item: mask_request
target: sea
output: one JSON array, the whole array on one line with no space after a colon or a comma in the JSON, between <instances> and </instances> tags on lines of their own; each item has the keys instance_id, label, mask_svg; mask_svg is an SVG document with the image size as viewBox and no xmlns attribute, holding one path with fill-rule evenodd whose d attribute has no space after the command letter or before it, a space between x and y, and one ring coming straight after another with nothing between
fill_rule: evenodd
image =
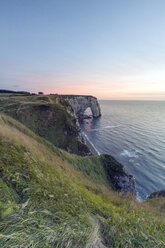
<instances>
[{"instance_id":1,"label":"sea","mask_svg":"<svg viewBox=\"0 0 165 248\"><path fill-rule=\"evenodd\" d=\"M123 164L126 172L133 175L135 179L136 185L137 196L139 200L145 200L152 192L165 189L165 101L136 101L100 100L99 102L101 109L102 116L95 119L85 119L81 126L84 134L95 151L98 155L103 154L108 154L114 156L117 160Z\"/></svg>"}]
</instances>

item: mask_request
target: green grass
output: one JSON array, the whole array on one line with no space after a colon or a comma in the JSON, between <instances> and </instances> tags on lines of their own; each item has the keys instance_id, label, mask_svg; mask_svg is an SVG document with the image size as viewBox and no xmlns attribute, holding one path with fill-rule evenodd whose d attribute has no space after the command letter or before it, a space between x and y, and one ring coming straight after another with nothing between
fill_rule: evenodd
<instances>
[{"instance_id":1,"label":"green grass","mask_svg":"<svg viewBox=\"0 0 165 248\"><path fill-rule=\"evenodd\" d=\"M164 214L165 206L165 199L153 199L141 204L136 202L134 198L130 197L125 199L120 197L120 195L113 191L106 175L105 157L81 157L69 154L64 151L57 148L43 138L39 137L20 123L9 117L2 115L0 119L0 229L0 247L8 248L21 247L36 247L40 248L51 247L67 247L69 248L86 247L89 241L94 228L92 220L97 220L99 224L99 230L106 247L134 248L149 247L165 247L165 234L164 236L165 224ZM112 158L111 167L116 166L113 169L121 171L122 169Z\"/></svg>"},{"instance_id":2,"label":"green grass","mask_svg":"<svg viewBox=\"0 0 165 248\"><path fill-rule=\"evenodd\" d=\"M46 139L56 146L75 154L82 155L89 153L89 149L82 143L77 139L78 133L79 131L75 124L75 118L70 115L66 110L66 106L68 103L63 99L59 98L59 96L53 95L51 96L28 96L14 97L1 99L0 104L0 111L6 114L19 121L29 128L38 135Z\"/></svg>"}]
</instances>

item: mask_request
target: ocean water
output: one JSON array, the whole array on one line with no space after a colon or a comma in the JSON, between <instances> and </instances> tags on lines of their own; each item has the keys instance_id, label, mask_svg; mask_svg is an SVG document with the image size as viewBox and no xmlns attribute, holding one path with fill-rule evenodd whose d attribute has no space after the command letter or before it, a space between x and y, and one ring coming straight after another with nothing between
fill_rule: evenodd
<instances>
[{"instance_id":1,"label":"ocean water","mask_svg":"<svg viewBox=\"0 0 165 248\"><path fill-rule=\"evenodd\" d=\"M102 115L100 118L91 120L84 120L82 127L84 134L86 135L98 154L109 154L115 157L120 162L123 164L126 171L135 177L137 194L139 199L146 199L148 195L154 191L165 189L165 101L105 101L99 101L101 109Z\"/></svg>"}]
</instances>

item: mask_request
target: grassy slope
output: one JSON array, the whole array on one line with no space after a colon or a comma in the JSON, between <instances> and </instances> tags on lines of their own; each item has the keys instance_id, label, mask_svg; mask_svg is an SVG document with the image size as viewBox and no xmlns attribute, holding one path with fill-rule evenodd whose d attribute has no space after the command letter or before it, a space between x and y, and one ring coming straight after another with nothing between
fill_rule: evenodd
<instances>
[{"instance_id":1,"label":"grassy slope","mask_svg":"<svg viewBox=\"0 0 165 248\"><path fill-rule=\"evenodd\" d=\"M165 237L164 233L165 227L164 211L165 199L154 199L146 203L140 204L135 202L134 199L123 199L110 189L103 166L102 159L93 156L89 157L81 157L69 154L55 147L47 141L37 136L23 125L9 117L1 115L0 120L0 206L1 213L0 230L0 247L36 247L40 248L45 247L86 247L93 231L93 222L98 222L101 234L106 243L106 247L165 247ZM161 211L157 211L158 207Z\"/></svg>"},{"instance_id":2,"label":"grassy slope","mask_svg":"<svg viewBox=\"0 0 165 248\"><path fill-rule=\"evenodd\" d=\"M65 108L66 102L58 96L54 95L48 96L30 96L8 97L0 99L0 111L10 116L19 121L25 125L38 135L45 138L58 147L63 149L68 150L76 154L83 155L83 151L85 154L89 152L88 148L83 144L77 140L78 130L74 123L75 120L69 115Z\"/></svg>"}]
</instances>

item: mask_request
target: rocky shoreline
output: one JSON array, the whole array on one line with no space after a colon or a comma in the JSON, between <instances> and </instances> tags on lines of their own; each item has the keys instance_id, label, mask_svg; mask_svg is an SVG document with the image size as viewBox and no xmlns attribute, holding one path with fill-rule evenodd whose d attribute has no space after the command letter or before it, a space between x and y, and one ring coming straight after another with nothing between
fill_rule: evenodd
<instances>
[{"instance_id":1,"label":"rocky shoreline","mask_svg":"<svg viewBox=\"0 0 165 248\"><path fill-rule=\"evenodd\" d=\"M105 156L104 157L103 161L108 180L112 182L114 190L118 191L124 195L127 195L128 193L136 197L137 197L136 189L135 184L136 186L135 179L132 175L127 174L124 169L123 165L122 165L111 156L107 154L101 155L94 145L94 144L91 143L87 135L81 130L81 134L82 134L84 140L84 144L88 147L91 152L92 155L103 157L101 156ZM115 164L116 165L116 169L113 165L113 168L112 169L111 164Z\"/></svg>"},{"instance_id":2,"label":"rocky shoreline","mask_svg":"<svg viewBox=\"0 0 165 248\"><path fill-rule=\"evenodd\" d=\"M68 112L75 118L75 125L78 127L79 133L78 137L80 141L84 143L89 149L91 153L92 154L86 154L86 156L90 156L92 155L99 156L103 156L104 157L103 162L107 176L107 178L112 184L113 189L125 195L128 194L134 195L136 198L137 194L136 193L135 180L133 176L126 173L123 166L116 159L111 156L106 154L102 155L100 153L94 145L89 139L87 135L82 131L79 121L83 121L83 111L87 108L85 107L91 106L92 113L95 113L92 118L97 118L101 116L101 111L97 98L95 98L91 96L87 97L79 96L72 96L66 97L65 95L65 99L69 102L71 109L67 107ZM84 119L88 118L86 117L86 115Z\"/></svg>"}]
</instances>

